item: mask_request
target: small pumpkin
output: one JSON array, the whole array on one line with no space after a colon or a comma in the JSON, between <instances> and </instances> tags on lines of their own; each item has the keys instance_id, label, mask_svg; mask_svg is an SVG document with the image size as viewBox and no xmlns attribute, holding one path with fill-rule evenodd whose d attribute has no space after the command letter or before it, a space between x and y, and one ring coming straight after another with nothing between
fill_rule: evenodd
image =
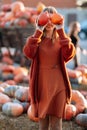
<instances>
[{"instance_id":1,"label":"small pumpkin","mask_svg":"<svg viewBox=\"0 0 87 130\"><path fill-rule=\"evenodd\" d=\"M9 4L5 4L1 6L1 10L5 12L11 11L11 5Z\"/></svg>"},{"instance_id":2,"label":"small pumpkin","mask_svg":"<svg viewBox=\"0 0 87 130\"><path fill-rule=\"evenodd\" d=\"M62 24L64 19L62 15L58 13L54 13L51 15L51 19L52 23L57 24Z\"/></svg>"},{"instance_id":3,"label":"small pumpkin","mask_svg":"<svg viewBox=\"0 0 87 130\"><path fill-rule=\"evenodd\" d=\"M80 94L82 93L77 90L72 90L72 96L71 100L73 104L74 102L74 106L75 105L77 110L76 111L77 114L83 112L84 110L87 106L87 102L85 98L82 94Z\"/></svg>"},{"instance_id":4,"label":"small pumpkin","mask_svg":"<svg viewBox=\"0 0 87 130\"><path fill-rule=\"evenodd\" d=\"M40 14L38 20L38 24L39 26L43 26L46 25L49 19L49 15L48 12L44 12Z\"/></svg>"},{"instance_id":5,"label":"small pumpkin","mask_svg":"<svg viewBox=\"0 0 87 130\"><path fill-rule=\"evenodd\" d=\"M41 13L46 6L41 2L39 2L37 6L37 9L38 13Z\"/></svg>"},{"instance_id":6,"label":"small pumpkin","mask_svg":"<svg viewBox=\"0 0 87 130\"><path fill-rule=\"evenodd\" d=\"M87 127L87 114L85 114L81 113L77 115L75 119L76 123L81 126L86 127Z\"/></svg>"},{"instance_id":7,"label":"small pumpkin","mask_svg":"<svg viewBox=\"0 0 87 130\"><path fill-rule=\"evenodd\" d=\"M24 11L25 10L25 6L24 6L23 2L19 1L15 1L17 2L13 2L11 5L11 8L12 12L14 15L18 12L20 11Z\"/></svg>"},{"instance_id":8,"label":"small pumpkin","mask_svg":"<svg viewBox=\"0 0 87 130\"><path fill-rule=\"evenodd\" d=\"M27 69L24 67L15 67L13 74L15 75L22 74L26 76L28 73L28 69Z\"/></svg>"},{"instance_id":9,"label":"small pumpkin","mask_svg":"<svg viewBox=\"0 0 87 130\"><path fill-rule=\"evenodd\" d=\"M13 60L8 56L3 56L2 61L4 63L11 65L13 65Z\"/></svg>"},{"instance_id":10,"label":"small pumpkin","mask_svg":"<svg viewBox=\"0 0 87 130\"><path fill-rule=\"evenodd\" d=\"M31 104L28 109L27 114L29 119L33 121L38 122L39 120L40 119L36 116L38 116L37 111L37 109L36 104Z\"/></svg>"},{"instance_id":11,"label":"small pumpkin","mask_svg":"<svg viewBox=\"0 0 87 130\"><path fill-rule=\"evenodd\" d=\"M12 85L8 86L8 87L4 89L4 93L9 96L11 97L15 97L15 93L18 88L19 90L19 86L15 85L13 86Z\"/></svg>"},{"instance_id":12,"label":"small pumpkin","mask_svg":"<svg viewBox=\"0 0 87 130\"><path fill-rule=\"evenodd\" d=\"M21 102L21 104L23 107L23 111L24 113L27 112L28 109L30 104L28 103L30 102Z\"/></svg>"},{"instance_id":13,"label":"small pumpkin","mask_svg":"<svg viewBox=\"0 0 87 130\"><path fill-rule=\"evenodd\" d=\"M22 102L17 99L13 99L12 103L13 102L14 103L18 103L22 105L23 107L23 113L27 112L29 105L30 105L29 102Z\"/></svg>"},{"instance_id":14,"label":"small pumpkin","mask_svg":"<svg viewBox=\"0 0 87 130\"><path fill-rule=\"evenodd\" d=\"M81 76L82 76L82 72L78 70L74 70L67 68L67 71L70 78L77 78Z\"/></svg>"},{"instance_id":15,"label":"small pumpkin","mask_svg":"<svg viewBox=\"0 0 87 130\"><path fill-rule=\"evenodd\" d=\"M11 65L5 65L7 64L3 65L2 70L4 72L9 72L13 73L13 72L15 68L15 67Z\"/></svg>"},{"instance_id":16,"label":"small pumpkin","mask_svg":"<svg viewBox=\"0 0 87 130\"><path fill-rule=\"evenodd\" d=\"M71 120L74 116L75 118L76 112L76 107L72 104L67 104L65 110L65 115L64 119L67 120Z\"/></svg>"},{"instance_id":17,"label":"small pumpkin","mask_svg":"<svg viewBox=\"0 0 87 130\"><path fill-rule=\"evenodd\" d=\"M28 26L28 22L27 19L23 18L21 19L19 19L18 24L19 26L24 27Z\"/></svg>"},{"instance_id":18,"label":"small pumpkin","mask_svg":"<svg viewBox=\"0 0 87 130\"><path fill-rule=\"evenodd\" d=\"M2 87L0 87L0 92L3 93L4 92L4 88Z\"/></svg>"},{"instance_id":19,"label":"small pumpkin","mask_svg":"<svg viewBox=\"0 0 87 130\"><path fill-rule=\"evenodd\" d=\"M9 85L16 85L16 82L13 80L10 79L4 82L7 83Z\"/></svg>"},{"instance_id":20,"label":"small pumpkin","mask_svg":"<svg viewBox=\"0 0 87 130\"><path fill-rule=\"evenodd\" d=\"M5 88L9 86L9 84L8 84L4 82L0 84L0 87Z\"/></svg>"},{"instance_id":21,"label":"small pumpkin","mask_svg":"<svg viewBox=\"0 0 87 130\"><path fill-rule=\"evenodd\" d=\"M18 89L17 90L15 93L15 98L21 101L30 101L29 92L29 88L27 87L23 87Z\"/></svg>"},{"instance_id":22,"label":"small pumpkin","mask_svg":"<svg viewBox=\"0 0 87 130\"><path fill-rule=\"evenodd\" d=\"M0 104L4 104L4 103L12 101L10 100L12 99L8 96L2 93L0 93Z\"/></svg>"},{"instance_id":23,"label":"small pumpkin","mask_svg":"<svg viewBox=\"0 0 87 130\"><path fill-rule=\"evenodd\" d=\"M22 105L18 103L8 102L9 103L5 103L2 107L2 112L7 115L10 116L14 116L15 117L20 116L23 112L23 106Z\"/></svg>"},{"instance_id":24,"label":"small pumpkin","mask_svg":"<svg viewBox=\"0 0 87 130\"><path fill-rule=\"evenodd\" d=\"M19 73L19 74L14 76L14 80L17 84L23 82L23 78L25 77L24 74Z\"/></svg>"}]
</instances>

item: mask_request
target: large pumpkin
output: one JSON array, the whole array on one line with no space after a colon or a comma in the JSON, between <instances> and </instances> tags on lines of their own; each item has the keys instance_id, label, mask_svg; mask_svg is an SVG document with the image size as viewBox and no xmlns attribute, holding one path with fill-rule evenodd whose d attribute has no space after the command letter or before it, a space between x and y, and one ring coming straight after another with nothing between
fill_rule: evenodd
<instances>
[{"instance_id":1,"label":"large pumpkin","mask_svg":"<svg viewBox=\"0 0 87 130\"><path fill-rule=\"evenodd\" d=\"M2 107L2 112L7 115L10 116L15 116L13 117L20 116L23 112L23 106L21 104L17 103L7 102L9 103L5 103Z\"/></svg>"}]
</instances>

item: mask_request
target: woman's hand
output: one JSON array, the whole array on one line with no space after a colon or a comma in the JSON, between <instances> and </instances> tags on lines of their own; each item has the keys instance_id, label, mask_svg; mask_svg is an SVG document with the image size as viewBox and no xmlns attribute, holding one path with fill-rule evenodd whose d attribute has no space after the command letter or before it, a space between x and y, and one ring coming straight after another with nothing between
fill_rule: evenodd
<instances>
[{"instance_id":1,"label":"woman's hand","mask_svg":"<svg viewBox=\"0 0 87 130\"><path fill-rule=\"evenodd\" d=\"M38 20L36 18L36 30L40 30L43 31L44 30L44 26L38 25Z\"/></svg>"},{"instance_id":2,"label":"woman's hand","mask_svg":"<svg viewBox=\"0 0 87 130\"><path fill-rule=\"evenodd\" d=\"M64 24L59 24L61 25L56 25L57 30L64 28Z\"/></svg>"}]
</instances>

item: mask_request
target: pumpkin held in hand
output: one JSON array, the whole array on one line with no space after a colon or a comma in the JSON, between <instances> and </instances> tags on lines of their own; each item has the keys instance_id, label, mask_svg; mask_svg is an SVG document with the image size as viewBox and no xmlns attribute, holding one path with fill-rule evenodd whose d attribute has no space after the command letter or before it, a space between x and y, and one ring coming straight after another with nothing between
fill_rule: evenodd
<instances>
[{"instance_id":1,"label":"pumpkin held in hand","mask_svg":"<svg viewBox=\"0 0 87 130\"><path fill-rule=\"evenodd\" d=\"M51 22L55 24L62 24L64 19L62 15L58 13L53 13L51 16Z\"/></svg>"},{"instance_id":2,"label":"pumpkin held in hand","mask_svg":"<svg viewBox=\"0 0 87 130\"><path fill-rule=\"evenodd\" d=\"M48 12L44 12L42 13L41 13L38 19L38 26L42 26L46 25L49 19L49 15Z\"/></svg>"}]
</instances>

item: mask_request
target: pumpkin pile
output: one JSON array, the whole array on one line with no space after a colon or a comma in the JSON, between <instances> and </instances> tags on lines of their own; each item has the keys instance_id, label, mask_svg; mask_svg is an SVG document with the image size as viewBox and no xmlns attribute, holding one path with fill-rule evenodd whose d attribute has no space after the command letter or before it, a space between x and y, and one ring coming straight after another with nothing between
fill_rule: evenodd
<instances>
[{"instance_id":1,"label":"pumpkin pile","mask_svg":"<svg viewBox=\"0 0 87 130\"><path fill-rule=\"evenodd\" d=\"M25 63L23 55L21 54L15 56L15 54L10 55L12 54L8 52L10 51L8 50L4 47L3 46L2 51L0 62L0 81L2 82L6 82L10 84L11 85L13 85L23 83L28 83L29 81L29 68L28 70L27 66L24 65ZM17 57L17 61L16 59ZM14 57L16 58L13 58Z\"/></svg>"},{"instance_id":2,"label":"pumpkin pile","mask_svg":"<svg viewBox=\"0 0 87 130\"><path fill-rule=\"evenodd\" d=\"M12 117L20 116L24 113L25 113L29 116L27 117L31 116L27 114L31 114L29 113L30 107L31 107L30 102L29 87L25 86L17 85L10 85L7 83L1 83L0 86L0 110L5 114L9 116L14 116ZM87 112L87 101L83 95L82 95L80 91L76 90L72 90L72 94L71 103L66 105L65 111L65 115L64 120L67 120L68 121L73 119L74 117L76 120L79 114L83 114L84 112L84 116ZM34 120L35 122L35 119L31 119Z\"/></svg>"},{"instance_id":3,"label":"pumpkin pile","mask_svg":"<svg viewBox=\"0 0 87 130\"><path fill-rule=\"evenodd\" d=\"M27 110L29 106L30 101L29 92L29 88L25 86L25 87L17 85L10 85L6 83L1 83L3 84L0 84L1 91L0 92L0 111L1 109L3 113L9 116L11 116L16 117L21 115L26 112L27 112Z\"/></svg>"},{"instance_id":4,"label":"pumpkin pile","mask_svg":"<svg viewBox=\"0 0 87 130\"><path fill-rule=\"evenodd\" d=\"M79 114L84 112L84 111L87 107L87 101L80 91L76 90L72 90L72 94L71 103L66 105L65 111L65 115L64 119L66 120L70 120L74 118Z\"/></svg>"},{"instance_id":5,"label":"pumpkin pile","mask_svg":"<svg viewBox=\"0 0 87 130\"><path fill-rule=\"evenodd\" d=\"M15 117L20 116L24 113L26 113L29 118L31 117L31 120L35 121L39 121L37 119L33 119L32 114L31 116L29 111L31 110L30 100L29 89L29 87L28 86L16 85L11 85L5 82L4 82L0 84L0 109L3 113L4 114L8 116ZM87 120L87 101L85 97L84 97L80 91L76 90L72 90L72 94L71 103L66 105L65 111L65 115L64 120L69 121L75 119L76 123L79 125L83 126L87 126L87 123L83 120Z\"/></svg>"},{"instance_id":6,"label":"pumpkin pile","mask_svg":"<svg viewBox=\"0 0 87 130\"><path fill-rule=\"evenodd\" d=\"M29 76L28 72L29 70L25 67L12 65L0 63L0 81L3 82L9 83L10 85L14 85L22 83L28 83L29 81Z\"/></svg>"},{"instance_id":7,"label":"pumpkin pile","mask_svg":"<svg viewBox=\"0 0 87 130\"><path fill-rule=\"evenodd\" d=\"M87 84L87 65L80 65L74 69L67 68L67 70L70 80L71 84L73 89L80 89L80 87L81 85L86 86ZM85 89L86 89L86 88L85 87Z\"/></svg>"},{"instance_id":8,"label":"pumpkin pile","mask_svg":"<svg viewBox=\"0 0 87 130\"><path fill-rule=\"evenodd\" d=\"M87 127L87 100L82 93L78 90L72 90L72 94L71 103L66 105L65 111L65 115L64 120L71 121L69 120L74 120L77 124L83 127Z\"/></svg>"},{"instance_id":9,"label":"pumpkin pile","mask_svg":"<svg viewBox=\"0 0 87 130\"><path fill-rule=\"evenodd\" d=\"M1 6L0 17L0 26L1 28L8 27L17 26L21 27L25 27L29 25L30 24L34 24L37 17L44 8L46 6L41 2L38 3L36 8L26 7L25 6L23 2L19 1L16 1L10 4L5 4Z\"/></svg>"}]
</instances>

